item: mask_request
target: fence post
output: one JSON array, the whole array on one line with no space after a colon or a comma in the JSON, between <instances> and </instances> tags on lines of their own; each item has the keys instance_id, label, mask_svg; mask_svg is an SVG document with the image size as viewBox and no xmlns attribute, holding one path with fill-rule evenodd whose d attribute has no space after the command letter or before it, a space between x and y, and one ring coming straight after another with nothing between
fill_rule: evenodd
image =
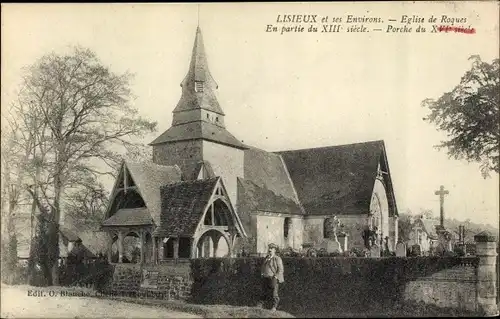
<instances>
[{"instance_id":1,"label":"fence post","mask_svg":"<svg viewBox=\"0 0 500 319\"><path fill-rule=\"evenodd\" d=\"M497 316L499 313L496 301L497 290L496 287L496 281L497 273L496 275L497 237L486 231L484 231L474 236L474 239L476 243L476 254L479 259L478 269L477 274L478 278L477 287L477 303L479 307L479 310L483 312L485 316Z\"/></svg>"}]
</instances>

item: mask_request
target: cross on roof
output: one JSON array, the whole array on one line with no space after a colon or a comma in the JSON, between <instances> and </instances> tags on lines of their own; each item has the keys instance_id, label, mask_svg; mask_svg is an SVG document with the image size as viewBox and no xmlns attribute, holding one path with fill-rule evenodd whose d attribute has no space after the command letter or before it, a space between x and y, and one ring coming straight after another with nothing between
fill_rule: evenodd
<instances>
[{"instance_id":1,"label":"cross on roof","mask_svg":"<svg viewBox=\"0 0 500 319\"><path fill-rule=\"evenodd\" d=\"M444 196L450 193L449 192L449 191L445 189L443 185L441 185L439 190L435 191L435 195L439 195L440 197L440 224L443 228L444 226Z\"/></svg>"}]
</instances>

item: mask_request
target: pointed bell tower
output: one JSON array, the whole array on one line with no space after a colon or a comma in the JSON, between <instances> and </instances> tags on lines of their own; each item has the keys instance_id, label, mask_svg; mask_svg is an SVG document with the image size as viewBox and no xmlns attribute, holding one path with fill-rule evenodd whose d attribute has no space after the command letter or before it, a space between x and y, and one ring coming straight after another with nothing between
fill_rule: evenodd
<instances>
[{"instance_id":1,"label":"pointed bell tower","mask_svg":"<svg viewBox=\"0 0 500 319\"><path fill-rule=\"evenodd\" d=\"M214 124L220 127L224 128L224 113L220 106L215 93L218 87L209 70L203 39L200 27L198 26L196 32L189 68L187 74L181 84L182 90L182 95L176 107L173 112L173 117L172 126L197 121L201 121Z\"/></svg>"},{"instance_id":2,"label":"pointed bell tower","mask_svg":"<svg viewBox=\"0 0 500 319\"><path fill-rule=\"evenodd\" d=\"M190 180L207 177L200 175L200 165L213 168L213 176L221 176L226 184L232 202L236 204L237 177L244 178L244 150L248 148L227 130L225 124L225 115L216 96L217 84L211 74L209 68L201 30L199 25L196 30L195 38L187 73L180 85L182 89L181 97L173 111L172 126L152 142L153 150L153 162L160 165L177 165L181 168L184 180Z\"/></svg>"}]
</instances>

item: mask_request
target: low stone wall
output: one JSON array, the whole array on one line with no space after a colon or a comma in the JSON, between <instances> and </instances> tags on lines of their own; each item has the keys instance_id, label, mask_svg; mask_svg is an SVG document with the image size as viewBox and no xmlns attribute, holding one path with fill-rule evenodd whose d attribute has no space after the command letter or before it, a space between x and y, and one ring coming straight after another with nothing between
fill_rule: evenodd
<instances>
[{"instance_id":1,"label":"low stone wall","mask_svg":"<svg viewBox=\"0 0 500 319\"><path fill-rule=\"evenodd\" d=\"M406 301L412 301L421 302L438 306L444 308L450 308L475 312L480 310L477 300L477 287L478 283L477 276L477 264L466 261L460 265L440 271L429 276L414 278L409 278L410 280L405 284L405 288L403 292L403 299Z\"/></svg>"},{"instance_id":2,"label":"low stone wall","mask_svg":"<svg viewBox=\"0 0 500 319\"><path fill-rule=\"evenodd\" d=\"M168 263L156 265L122 264L114 264L114 269L112 279L103 290L104 293L112 295L129 296L155 298L173 300L184 300L190 297L193 280L191 278L189 261L182 263Z\"/></svg>"}]
</instances>

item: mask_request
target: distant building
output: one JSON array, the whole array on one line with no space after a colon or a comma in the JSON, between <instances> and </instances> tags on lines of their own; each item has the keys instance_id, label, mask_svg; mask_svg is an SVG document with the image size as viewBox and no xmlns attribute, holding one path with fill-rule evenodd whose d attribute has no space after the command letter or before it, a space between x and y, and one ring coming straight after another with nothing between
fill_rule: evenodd
<instances>
[{"instance_id":1,"label":"distant building","mask_svg":"<svg viewBox=\"0 0 500 319\"><path fill-rule=\"evenodd\" d=\"M172 126L152 142L153 154L152 163L123 162L113 188L109 207L101 228L110 235L109 252L115 242L121 261L124 255L123 240L127 235L139 238L142 262L154 262L159 259L233 256L244 250L248 253L266 254L268 244L272 242L281 246L297 249L307 245L316 245L325 240L325 223L333 216L337 216L342 224L342 231L348 234L348 248L363 247L362 231L368 225L377 226L379 238L389 237L394 248L397 241L398 214L384 141L375 141L346 145L276 152L270 152L246 145L226 130L225 115L214 93L218 87L209 70L201 33L198 27L187 75L181 83L182 95L173 112ZM257 131L260 124L254 123Z\"/></svg>"},{"instance_id":2,"label":"distant building","mask_svg":"<svg viewBox=\"0 0 500 319\"><path fill-rule=\"evenodd\" d=\"M409 240L407 244L409 248L410 247L416 244L420 245L422 253L428 253L433 249L437 247L438 239L438 235L436 231L436 226L439 226L440 222L439 220L423 217L425 216L419 216L413 220L409 236Z\"/></svg>"}]
</instances>

